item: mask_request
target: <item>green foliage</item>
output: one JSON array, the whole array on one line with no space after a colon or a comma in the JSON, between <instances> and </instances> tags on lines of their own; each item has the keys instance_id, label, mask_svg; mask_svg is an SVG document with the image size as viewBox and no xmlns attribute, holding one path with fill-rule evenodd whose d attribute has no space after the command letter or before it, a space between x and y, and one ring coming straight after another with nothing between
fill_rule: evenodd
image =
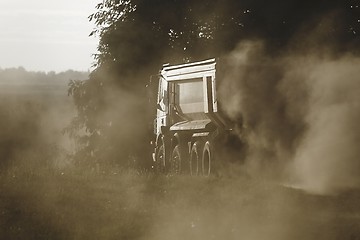
<instances>
[{"instance_id":1,"label":"green foliage","mask_svg":"<svg viewBox=\"0 0 360 240\"><path fill-rule=\"evenodd\" d=\"M99 136L99 130L101 129L100 122L96 120L96 115L98 115L101 108L101 99L103 98L101 84L98 85L96 81L90 80L85 81L77 80L71 80L69 83L68 94L73 97L75 106L77 110L77 116L73 118L70 124L65 130L71 137L75 138L78 144L83 147L78 150L77 154L78 160L81 159L91 157L96 148L92 146L97 142L95 141Z\"/></svg>"}]
</instances>

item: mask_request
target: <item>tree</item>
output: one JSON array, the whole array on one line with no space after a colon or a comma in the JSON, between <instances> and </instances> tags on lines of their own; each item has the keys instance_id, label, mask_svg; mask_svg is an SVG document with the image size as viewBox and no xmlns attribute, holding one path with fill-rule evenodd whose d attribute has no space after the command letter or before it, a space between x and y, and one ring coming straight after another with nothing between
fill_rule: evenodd
<instances>
[{"instance_id":1,"label":"tree","mask_svg":"<svg viewBox=\"0 0 360 240\"><path fill-rule=\"evenodd\" d=\"M341 0L321 0L281 0L275 1L249 0L200 1L180 0L104 0L96 6L96 12L88 17L95 25L95 29L90 35L98 35L100 39L94 65L95 69L87 81L72 81L69 86L69 93L73 97L79 113L68 130L74 133L83 128L86 133L79 137L83 147L78 155L84 158L99 161L109 160L128 164L129 155L137 155L137 159L145 159L144 152L148 144L146 140L148 123L151 123L151 109L146 104L147 100L144 88L151 74L156 74L162 63L170 61L176 63L223 55L233 50L240 40L259 38L266 42L266 48L273 54L286 49L298 31L308 25L318 24L321 17L328 12L336 11L332 18L337 24L325 29L325 40L338 39L341 43L336 46L350 46L358 50L358 24L359 14L353 10L358 8L358 0L351 4Z\"/></svg>"}]
</instances>

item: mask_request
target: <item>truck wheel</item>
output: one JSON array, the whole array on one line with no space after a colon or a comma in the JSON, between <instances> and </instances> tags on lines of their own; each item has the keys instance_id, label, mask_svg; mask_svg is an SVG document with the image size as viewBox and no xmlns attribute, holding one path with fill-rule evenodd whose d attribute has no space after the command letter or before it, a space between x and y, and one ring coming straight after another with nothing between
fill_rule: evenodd
<instances>
[{"instance_id":1,"label":"truck wheel","mask_svg":"<svg viewBox=\"0 0 360 240\"><path fill-rule=\"evenodd\" d=\"M155 172L158 173L164 173L165 171L165 148L164 144L162 144L157 148L156 149L156 153Z\"/></svg>"},{"instance_id":2,"label":"truck wheel","mask_svg":"<svg viewBox=\"0 0 360 240\"><path fill-rule=\"evenodd\" d=\"M211 175L212 171L212 158L211 147L209 141L207 141L204 146L203 150L202 159L202 174L207 177Z\"/></svg>"},{"instance_id":3,"label":"truck wheel","mask_svg":"<svg viewBox=\"0 0 360 240\"><path fill-rule=\"evenodd\" d=\"M190 163L189 161L190 169L190 174L191 176L195 176L199 175L199 165L201 157L200 150L199 151L201 144L199 141L196 141L193 145L191 149L190 158Z\"/></svg>"},{"instance_id":4,"label":"truck wheel","mask_svg":"<svg viewBox=\"0 0 360 240\"><path fill-rule=\"evenodd\" d=\"M181 159L180 146L178 145L176 145L173 150L171 155L170 162L170 174L175 175L180 174L181 172Z\"/></svg>"}]
</instances>

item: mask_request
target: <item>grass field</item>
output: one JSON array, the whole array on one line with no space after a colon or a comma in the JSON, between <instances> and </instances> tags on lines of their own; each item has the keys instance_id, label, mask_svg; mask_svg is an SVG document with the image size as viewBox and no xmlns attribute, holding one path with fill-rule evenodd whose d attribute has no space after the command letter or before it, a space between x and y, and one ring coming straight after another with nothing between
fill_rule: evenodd
<instances>
[{"instance_id":1,"label":"grass field","mask_svg":"<svg viewBox=\"0 0 360 240\"><path fill-rule=\"evenodd\" d=\"M360 192L349 192L334 196L324 196L310 195L298 190L284 187L273 183L243 178L193 178L184 176L174 177L139 175L133 172L99 174L77 170L69 172L44 172L40 174L10 173L1 177L0 210L0 236L4 239L360 239Z\"/></svg>"}]
</instances>

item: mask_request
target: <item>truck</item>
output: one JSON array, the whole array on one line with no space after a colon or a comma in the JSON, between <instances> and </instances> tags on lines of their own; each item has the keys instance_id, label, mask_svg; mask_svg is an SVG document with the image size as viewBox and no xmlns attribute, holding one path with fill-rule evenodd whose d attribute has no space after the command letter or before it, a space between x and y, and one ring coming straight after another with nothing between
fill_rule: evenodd
<instances>
[{"instance_id":1,"label":"truck","mask_svg":"<svg viewBox=\"0 0 360 240\"><path fill-rule=\"evenodd\" d=\"M154 102L156 106L156 118L154 119L153 130L154 139L152 142L152 162L153 160L152 168L157 172L172 174L188 173L193 176L199 175L208 176L216 173L221 159L217 159L221 140L233 132L233 126L221 109L221 105L217 97L217 84L219 72L216 58L176 65L165 64L157 76L155 81L153 76L150 81L157 86L157 95Z\"/></svg>"}]
</instances>

